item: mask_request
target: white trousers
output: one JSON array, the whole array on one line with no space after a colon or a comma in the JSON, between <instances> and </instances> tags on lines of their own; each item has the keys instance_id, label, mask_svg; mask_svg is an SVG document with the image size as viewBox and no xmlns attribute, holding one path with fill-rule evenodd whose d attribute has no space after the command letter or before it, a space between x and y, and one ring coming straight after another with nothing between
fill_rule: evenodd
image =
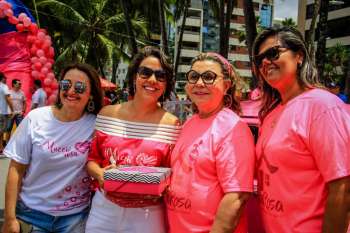
<instances>
[{"instance_id":1,"label":"white trousers","mask_svg":"<svg viewBox=\"0 0 350 233\"><path fill-rule=\"evenodd\" d=\"M92 205L86 225L86 233L166 233L165 226L165 211L163 206L158 205L140 208L123 208L108 200L101 192L97 191L92 200Z\"/></svg>"}]
</instances>

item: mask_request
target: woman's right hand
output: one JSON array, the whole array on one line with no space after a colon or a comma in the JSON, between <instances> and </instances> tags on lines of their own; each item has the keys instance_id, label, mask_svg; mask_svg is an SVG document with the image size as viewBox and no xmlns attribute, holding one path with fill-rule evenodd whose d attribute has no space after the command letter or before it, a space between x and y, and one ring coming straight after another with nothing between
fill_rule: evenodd
<instances>
[{"instance_id":1,"label":"woman's right hand","mask_svg":"<svg viewBox=\"0 0 350 233\"><path fill-rule=\"evenodd\" d=\"M113 164L112 164L110 165L109 165L101 169L101 172L97 179L100 188L103 189L104 180L103 175L104 175L104 171L111 169L117 168L117 165Z\"/></svg>"},{"instance_id":2,"label":"woman's right hand","mask_svg":"<svg viewBox=\"0 0 350 233\"><path fill-rule=\"evenodd\" d=\"M20 225L17 219L15 217L14 219L8 220L5 219L2 229L2 233L20 233Z\"/></svg>"}]
</instances>

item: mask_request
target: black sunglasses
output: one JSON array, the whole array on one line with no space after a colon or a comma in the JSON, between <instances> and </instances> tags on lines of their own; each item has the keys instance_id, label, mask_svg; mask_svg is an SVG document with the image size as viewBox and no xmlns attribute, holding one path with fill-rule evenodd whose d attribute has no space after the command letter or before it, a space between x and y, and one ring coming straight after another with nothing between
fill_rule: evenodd
<instances>
[{"instance_id":1,"label":"black sunglasses","mask_svg":"<svg viewBox=\"0 0 350 233\"><path fill-rule=\"evenodd\" d=\"M147 67L141 66L140 68L139 66L137 73L139 74L140 78L144 79L148 79L154 74L157 81L161 82L165 82L167 79L167 75L166 71L162 70L153 70Z\"/></svg>"},{"instance_id":2,"label":"black sunglasses","mask_svg":"<svg viewBox=\"0 0 350 233\"><path fill-rule=\"evenodd\" d=\"M86 84L80 81L76 81L74 85L74 89L75 93L82 94L86 91ZM59 86L61 91L67 91L72 87L72 83L71 80L66 79L59 81Z\"/></svg>"},{"instance_id":3,"label":"black sunglasses","mask_svg":"<svg viewBox=\"0 0 350 233\"><path fill-rule=\"evenodd\" d=\"M213 84L216 79L218 76L217 74L211 71L206 71L201 74L193 70L190 70L190 71L186 73L186 78L188 82L188 83L192 84L196 84L200 78L202 79L203 83L209 85Z\"/></svg>"},{"instance_id":4,"label":"black sunglasses","mask_svg":"<svg viewBox=\"0 0 350 233\"><path fill-rule=\"evenodd\" d=\"M287 49L287 48L279 46L275 46L268 49L264 52L255 56L254 57L254 62L257 67L260 67L262 63L262 62L265 58L270 61L274 61L280 58L280 53L287 51L285 50L281 50L281 48L283 48Z\"/></svg>"}]
</instances>

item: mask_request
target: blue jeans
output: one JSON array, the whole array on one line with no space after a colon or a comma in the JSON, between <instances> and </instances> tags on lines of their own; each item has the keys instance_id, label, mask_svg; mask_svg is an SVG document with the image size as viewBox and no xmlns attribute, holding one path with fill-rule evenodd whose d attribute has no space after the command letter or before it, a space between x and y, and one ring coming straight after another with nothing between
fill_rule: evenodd
<instances>
[{"instance_id":1,"label":"blue jeans","mask_svg":"<svg viewBox=\"0 0 350 233\"><path fill-rule=\"evenodd\" d=\"M23 202L19 200L16 206L16 214L17 218L29 224L33 225L32 233L84 233L86 221L89 213L89 208L87 208L81 212L75 214L63 216L53 216L30 208L26 206Z\"/></svg>"},{"instance_id":2,"label":"blue jeans","mask_svg":"<svg viewBox=\"0 0 350 233\"><path fill-rule=\"evenodd\" d=\"M25 117L21 114L16 114L12 117L14 118L9 119L7 128L7 132L11 133L14 123L16 123L16 126L17 128L23 119Z\"/></svg>"}]
</instances>

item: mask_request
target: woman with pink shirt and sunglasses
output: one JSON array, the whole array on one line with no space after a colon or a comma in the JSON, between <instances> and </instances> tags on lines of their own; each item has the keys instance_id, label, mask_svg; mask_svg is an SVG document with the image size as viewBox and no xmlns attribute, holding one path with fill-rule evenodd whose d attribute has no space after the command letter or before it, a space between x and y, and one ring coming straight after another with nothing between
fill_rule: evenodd
<instances>
[{"instance_id":1,"label":"woman with pink shirt and sunglasses","mask_svg":"<svg viewBox=\"0 0 350 233\"><path fill-rule=\"evenodd\" d=\"M264 30L256 38L252 49L255 71L261 82L263 104L259 114L262 123L256 149L257 157L257 169L260 204L263 222L267 233L282 233L299 232L318 233L322 232L345 233L349 223L350 197L350 115L339 98L325 90L319 82L317 71L309 55L304 41L300 32L292 28L277 27Z\"/></svg>"},{"instance_id":2,"label":"woman with pink shirt and sunglasses","mask_svg":"<svg viewBox=\"0 0 350 233\"><path fill-rule=\"evenodd\" d=\"M102 92L98 74L94 68L86 64L75 64L67 66L62 72L56 105L38 108L33 110L24 118L4 150L4 154L11 159L7 180L5 200L5 219L2 233L11 233L28 232L20 228L20 223L27 228L31 228L30 232L83 233L85 229L85 225L89 210L91 193L90 188L90 178L85 169L86 161L93 134L96 115L102 107Z\"/></svg>"},{"instance_id":3,"label":"woman with pink shirt and sunglasses","mask_svg":"<svg viewBox=\"0 0 350 233\"><path fill-rule=\"evenodd\" d=\"M243 123L235 112L239 112L239 103L233 98L234 90L234 79L238 78L233 69L232 65L223 57L215 53L204 53L195 58L192 63L191 70L186 74L187 82L185 89L187 94L195 106L196 114L186 121L184 125L171 157L172 178L170 187L166 199L168 218L171 233L218 233L247 232L247 220L244 211L245 203L253 189L254 157L254 143L252 135L247 125Z\"/></svg>"},{"instance_id":4,"label":"woman with pink shirt and sunglasses","mask_svg":"<svg viewBox=\"0 0 350 233\"><path fill-rule=\"evenodd\" d=\"M120 165L163 167L169 167L170 153L176 141L180 129L177 118L163 109L160 103L169 97L174 85L172 66L168 62L166 56L157 47L147 46L134 56L128 70L129 92L133 99L122 104L106 106L101 110L96 119L95 134L88 160L87 167L89 173L97 182L99 187L94 196L86 228L86 233L166 233L164 204L161 196L116 192L107 192L103 190L104 179L103 175L105 170Z\"/></svg>"}]
</instances>

